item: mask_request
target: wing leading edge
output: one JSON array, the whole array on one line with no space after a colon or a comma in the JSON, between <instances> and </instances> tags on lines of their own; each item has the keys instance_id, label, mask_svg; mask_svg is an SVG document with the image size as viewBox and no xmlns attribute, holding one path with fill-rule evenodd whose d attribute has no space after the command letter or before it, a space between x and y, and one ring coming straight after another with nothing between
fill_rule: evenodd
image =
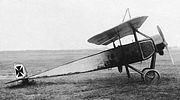
<instances>
[{"instance_id":1,"label":"wing leading edge","mask_svg":"<svg viewBox=\"0 0 180 100\"><path fill-rule=\"evenodd\" d=\"M123 23L115 27L101 33L94 36L89 39L88 40L89 43L92 43L98 45L107 45L113 42L114 40L115 42L118 38L122 38L128 35L132 35L133 33L133 29L132 31L131 26L137 29L140 28L140 27L144 22L147 18L149 16L142 16L140 17L134 18Z\"/></svg>"}]
</instances>

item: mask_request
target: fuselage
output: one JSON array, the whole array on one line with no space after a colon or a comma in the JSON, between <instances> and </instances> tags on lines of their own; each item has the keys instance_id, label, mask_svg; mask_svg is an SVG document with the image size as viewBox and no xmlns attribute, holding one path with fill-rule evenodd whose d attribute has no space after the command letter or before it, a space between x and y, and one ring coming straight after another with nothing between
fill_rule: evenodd
<instances>
[{"instance_id":1,"label":"fuselage","mask_svg":"<svg viewBox=\"0 0 180 100\"><path fill-rule=\"evenodd\" d=\"M117 66L129 64L141 61L148 59L152 56L154 52L156 52L155 46L152 39L147 39L139 41L138 42L140 44L140 46L138 46L137 42L134 42L126 45L119 46L115 48L113 48L103 52L101 53L104 53L106 59L105 63L105 67L115 67Z\"/></svg>"},{"instance_id":2,"label":"fuselage","mask_svg":"<svg viewBox=\"0 0 180 100\"><path fill-rule=\"evenodd\" d=\"M80 73L89 72L97 70L105 69L114 67L121 66L149 59L156 51L157 53L156 45L160 44L162 43L155 44L153 39L149 39L151 38L147 39L146 39L135 42L125 45L118 46L118 47L107 50L94 54L78 59L64 64L59 66L59 67L53 69L31 77L30 78L50 77L62 76L64 75ZM139 46L138 44L139 42Z\"/></svg>"},{"instance_id":3,"label":"fuselage","mask_svg":"<svg viewBox=\"0 0 180 100\"><path fill-rule=\"evenodd\" d=\"M123 45L107 50L103 52L102 53L106 56L103 56L104 62L104 67L115 67L124 65L134 63L145 60L149 59L155 52L161 54L159 55L163 55L164 54L163 50L165 46L162 39L160 35L156 35L152 37L151 38L138 41L138 42L134 42L129 44ZM139 46L138 44L139 43ZM101 56L101 53L100 54Z\"/></svg>"}]
</instances>

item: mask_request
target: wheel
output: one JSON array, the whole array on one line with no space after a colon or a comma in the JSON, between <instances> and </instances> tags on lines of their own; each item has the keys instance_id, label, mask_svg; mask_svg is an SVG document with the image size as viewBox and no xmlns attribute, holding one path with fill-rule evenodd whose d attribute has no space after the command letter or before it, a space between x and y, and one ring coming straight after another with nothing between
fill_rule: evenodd
<instances>
[{"instance_id":1,"label":"wheel","mask_svg":"<svg viewBox=\"0 0 180 100\"><path fill-rule=\"evenodd\" d=\"M148 72L146 71L152 69L147 67L143 69L142 72L143 73ZM141 74L141 77L144 81L144 74Z\"/></svg>"},{"instance_id":2,"label":"wheel","mask_svg":"<svg viewBox=\"0 0 180 100\"><path fill-rule=\"evenodd\" d=\"M150 69L145 72L144 73L143 78L145 82L145 83L150 84L155 84L159 83L160 77L160 76L159 72L154 69Z\"/></svg>"}]
</instances>

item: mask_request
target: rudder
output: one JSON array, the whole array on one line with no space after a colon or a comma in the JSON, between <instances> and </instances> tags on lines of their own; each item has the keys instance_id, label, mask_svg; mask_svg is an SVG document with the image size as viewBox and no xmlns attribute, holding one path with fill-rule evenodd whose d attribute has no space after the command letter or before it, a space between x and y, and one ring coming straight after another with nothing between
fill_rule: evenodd
<instances>
[{"instance_id":1,"label":"rudder","mask_svg":"<svg viewBox=\"0 0 180 100\"><path fill-rule=\"evenodd\" d=\"M27 77L27 71L23 64L14 64L15 76L16 74L16 79L22 79Z\"/></svg>"}]
</instances>

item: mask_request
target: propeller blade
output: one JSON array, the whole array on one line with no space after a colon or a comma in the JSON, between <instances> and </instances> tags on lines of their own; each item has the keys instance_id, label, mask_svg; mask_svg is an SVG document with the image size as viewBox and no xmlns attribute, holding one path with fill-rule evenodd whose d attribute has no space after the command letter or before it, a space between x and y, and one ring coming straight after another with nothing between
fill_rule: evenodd
<instances>
[{"instance_id":1,"label":"propeller blade","mask_svg":"<svg viewBox=\"0 0 180 100\"><path fill-rule=\"evenodd\" d=\"M157 29L163 40L163 42L167 42L165 40L165 38L162 31L158 25L157 24Z\"/></svg>"},{"instance_id":2,"label":"propeller blade","mask_svg":"<svg viewBox=\"0 0 180 100\"><path fill-rule=\"evenodd\" d=\"M173 58L168 48L168 46L166 46L166 49L170 57L172 64L175 65L174 62Z\"/></svg>"},{"instance_id":3,"label":"propeller blade","mask_svg":"<svg viewBox=\"0 0 180 100\"><path fill-rule=\"evenodd\" d=\"M165 45L167 51L169 55L173 65L174 65L174 61L170 52L168 48L168 43L166 41L162 31L158 25L157 24L157 29L163 40L163 42Z\"/></svg>"}]
</instances>

